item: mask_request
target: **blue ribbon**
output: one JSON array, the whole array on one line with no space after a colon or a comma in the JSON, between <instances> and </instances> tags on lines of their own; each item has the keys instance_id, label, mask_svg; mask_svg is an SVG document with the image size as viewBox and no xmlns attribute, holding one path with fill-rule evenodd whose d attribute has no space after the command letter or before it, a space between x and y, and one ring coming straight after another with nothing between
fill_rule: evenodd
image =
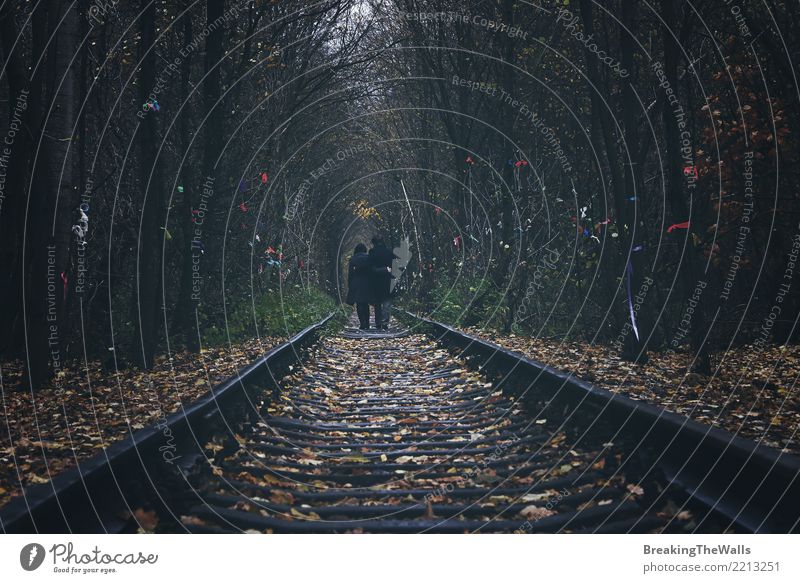
<instances>
[{"instance_id":1,"label":"blue ribbon","mask_svg":"<svg viewBox=\"0 0 800 583\"><path fill-rule=\"evenodd\" d=\"M631 263L629 258L627 265L627 289L630 317L634 333L636 337L637 341L639 341L639 335L635 317L635 313L633 303L631 286L631 282L633 274L633 271Z\"/></svg>"}]
</instances>

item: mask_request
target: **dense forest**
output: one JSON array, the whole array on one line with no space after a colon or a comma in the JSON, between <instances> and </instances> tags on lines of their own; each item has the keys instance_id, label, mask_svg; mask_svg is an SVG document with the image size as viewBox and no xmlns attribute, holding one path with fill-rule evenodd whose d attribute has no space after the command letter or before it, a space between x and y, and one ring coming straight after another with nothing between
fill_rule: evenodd
<instances>
[{"instance_id":1,"label":"dense forest","mask_svg":"<svg viewBox=\"0 0 800 583\"><path fill-rule=\"evenodd\" d=\"M151 367L156 355L291 331L342 303L344 265L355 244L380 231L394 244L409 238L412 258L398 289L398 303L439 320L539 337L581 339L615 346L626 359L643 363L651 351L692 350L696 370L709 370L709 352L750 343L758 347L796 340L800 297L795 269L800 243L800 176L798 170L800 103L795 67L800 47L800 6L795 2L628 0L453 1L441 0L4 0L0 8L0 101L4 108L0 149L0 354L3 360L24 359L32 388L42 386L68 362L99 359L109 367Z\"/></svg>"}]
</instances>

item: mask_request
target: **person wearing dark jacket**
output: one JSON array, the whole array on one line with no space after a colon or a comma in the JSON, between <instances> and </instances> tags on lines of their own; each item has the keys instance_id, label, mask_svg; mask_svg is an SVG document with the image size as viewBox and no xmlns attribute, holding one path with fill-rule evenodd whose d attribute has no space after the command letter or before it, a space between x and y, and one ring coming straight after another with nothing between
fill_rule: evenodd
<instances>
[{"instance_id":1,"label":"person wearing dark jacket","mask_svg":"<svg viewBox=\"0 0 800 583\"><path fill-rule=\"evenodd\" d=\"M355 248L354 253L349 262L348 269L348 292L346 301L350 305L355 304L361 330L369 330L370 310L369 306L373 301L373 267L365 245L360 243Z\"/></svg>"},{"instance_id":2,"label":"person wearing dark jacket","mask_svg":"<svg viewBox=\"0 0 800 583\"><path fill-rule=\"evenodd\" d=\"M375 327L387 331L390 317L391 307L390 285L393 277L391 272L393 260L397 258L395 254L387 248L381 237L376 236L372 238L373 248L368 252L373 267L372 286L373 303L375 314Z\"/></svg>"}]
</instances>

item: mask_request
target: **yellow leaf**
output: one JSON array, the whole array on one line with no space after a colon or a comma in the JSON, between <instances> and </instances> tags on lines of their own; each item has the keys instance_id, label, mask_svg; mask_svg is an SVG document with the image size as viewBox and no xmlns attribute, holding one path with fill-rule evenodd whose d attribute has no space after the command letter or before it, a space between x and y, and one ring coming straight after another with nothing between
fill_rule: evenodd
<instances>
[{"instance_id":1,"label":"yellow leaf","mask_svg":"<svg viewBox=\"0 0 800 583\"><path fill-rule=\"evenodd\" d=\"M49 479L44 477L39 476L31 472L31 473L27 474L26 477L28 481L34 484L44 484L49 482Z\"/></svg>"},{"instance_id":2,"label":"yellow leaf","mask_svg":"<svg viewBox=\"0 0 800 583\"><path fill-rule=\"evenodd\" d=\"M306 515L293 507L290 512L292 516L305 520L319 520L321 519L319 515L315 513L310 511Z\"/></svg>"},{"instance_id":3,"label":"yellow leaf","mask_svg":"<svg viewBox=\"0 0 800 583\"><path fill-rule=\"evenodd\" d=\"M528 520L538 520L555 514L553 511L545 508L538 507L534 505L531 505L524 508L519 513Z\"/></svg>"}]
</instances>

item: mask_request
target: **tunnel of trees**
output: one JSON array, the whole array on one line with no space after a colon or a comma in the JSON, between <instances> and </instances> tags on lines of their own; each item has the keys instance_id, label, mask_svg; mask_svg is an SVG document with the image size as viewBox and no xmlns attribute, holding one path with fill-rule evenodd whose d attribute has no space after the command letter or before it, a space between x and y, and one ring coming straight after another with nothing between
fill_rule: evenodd
<instances>
[{"instance_id":1,"label":"tunnel of trees","mask_svg":"<svg viewBox=\"0 0 800 583\"><path fill-rule=\"evenodd\" d=\"M44 387L66 362L98 360L108 367L151 367L157 355L296 330L311 315L322 316L342 303L344 265L355 243L381 231L394 244L408 237L412 256L396 303L439 320L535 337L578 339L615 346L626 360L645 362L652 351L692 350L697 371L709 370L708 352L748 344L797 340L798 282L788 267L797 257L799 96L793 59L797 57L800 10L796 2L555 1L335 0L5 0L0 8L0 101L3 105L0 197L0 349L4 360L24 358L31 388Z\"/></svg>"}]
</instances>

